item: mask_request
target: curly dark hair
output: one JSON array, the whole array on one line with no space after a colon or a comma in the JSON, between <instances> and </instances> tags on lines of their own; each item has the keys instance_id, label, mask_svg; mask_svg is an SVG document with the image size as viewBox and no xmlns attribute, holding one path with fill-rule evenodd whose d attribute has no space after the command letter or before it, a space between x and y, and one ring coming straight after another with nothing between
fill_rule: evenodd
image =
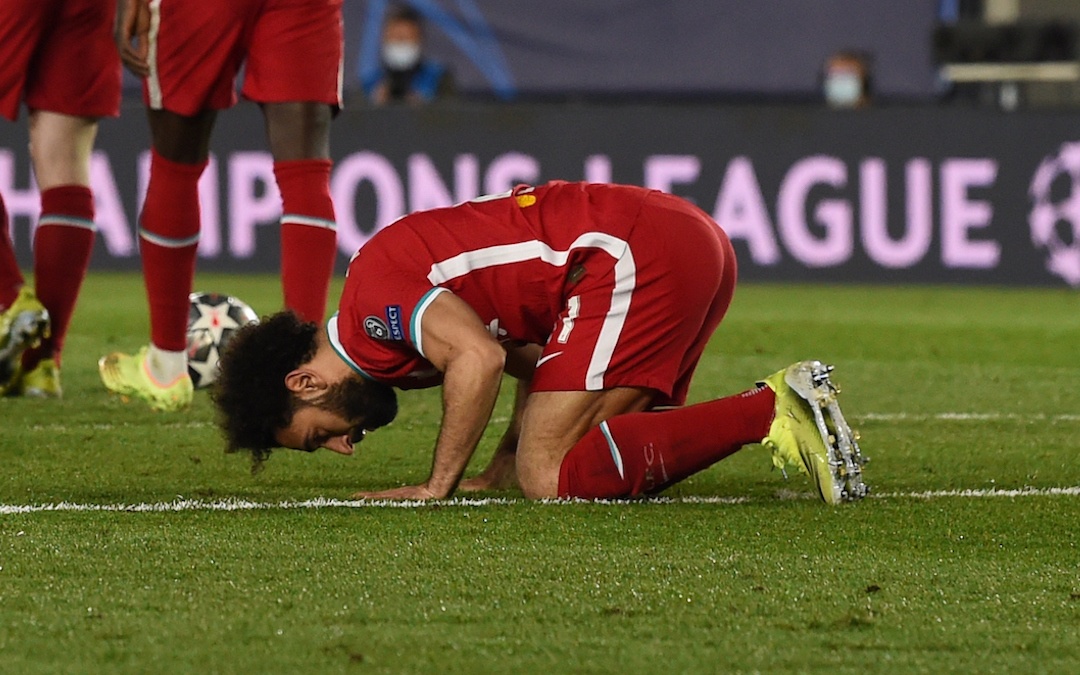
<instances>
[{"instance_id":1,"label":"curly dark hair","mask_svg":"<svg viewBox=\"0 0 1080 675\"><path fill-rule=\"evenodd\" d=\"M275 437L275 431L289 425L298 406L284 383L286 375L314 357L317 347L316 341L317 325L301 321L294 313L287 311L265 318L259 323L246 326L234 333L221 355L219 376L213 386L212 397L218 409L218 422L226 438L226 452L250 451L253 459L252 473L257 472L276 446L280 446Z\"/></svg>"}]
</instances>

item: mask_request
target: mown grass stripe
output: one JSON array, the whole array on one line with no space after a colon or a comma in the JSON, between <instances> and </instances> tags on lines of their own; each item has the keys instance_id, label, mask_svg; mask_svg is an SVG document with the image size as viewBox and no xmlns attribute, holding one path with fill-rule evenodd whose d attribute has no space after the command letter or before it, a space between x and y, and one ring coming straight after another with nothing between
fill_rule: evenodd
<instances>
[{"instance_id":1,"label":"mown grass stripe","mask_svg":"<svg viewBox=\"0 0 1080 675\"><path fill-rule=\"evenodd\" d=\"M1041 423L1080 422L1080 414L1059 414L979 413L948 412L930 413L884 412L849 415L848 419L856 423L871 421L878 422L907 422L950 421L967 422L1010 421L1025 423ZM90 429L95 430L112 430L122 428L141 428L146 425L130 423L96 423L86 423L34 425L29 427L30 431L55 433ZM214 427L214 423L207 421L189 421L157 424L158 428L177 429L196 429ZM506 423L508 417L492 418L493 423Z\"/></svg>"}]
</instances>

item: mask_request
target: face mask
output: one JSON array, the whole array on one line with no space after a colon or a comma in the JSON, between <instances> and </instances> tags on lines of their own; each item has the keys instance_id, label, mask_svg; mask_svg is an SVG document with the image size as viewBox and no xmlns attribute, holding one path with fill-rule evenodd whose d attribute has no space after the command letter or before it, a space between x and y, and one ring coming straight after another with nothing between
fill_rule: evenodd
<instances>
[{"instance_id":1,"label":"face mask","mask_svg":"<svg viewBox=\"0 0 1080 675\"><path fill-rule=\"evenodd\" d=\"M854 107L862 97L862 87L861 78L856 73L837 73L827 76L824 86L825 98L829 105L836 107Z\"/></svg>"},{"instance_id":2,"label":"face mask","mask_svg":"<svg viewBox=\"0 0 1080 675\"><path fill-rule=\"evenodd\" d=\"M398 71L410 70L420 62L421 56L421 48L419 44L411 42L387 42L382 49L382 58L388 69Z\"/></svg>"}]
</instances>

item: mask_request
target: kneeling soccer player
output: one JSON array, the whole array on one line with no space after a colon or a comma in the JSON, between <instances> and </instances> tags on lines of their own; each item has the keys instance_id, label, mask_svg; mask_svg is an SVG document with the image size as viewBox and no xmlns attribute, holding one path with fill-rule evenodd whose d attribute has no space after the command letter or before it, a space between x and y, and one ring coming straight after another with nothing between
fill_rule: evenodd
<instances>
[{"instance_id":1,"label":"kneeling soccer player","mask_svg":"<svg viewBox=\"0 0 1080 675\"><path fill-rule=\"evenodd\" d=\"M519 379L514 418L485 473L460 485L464 489L491 489L518 484L528 498L615 498L656 493L751 443L765 443L779 468L789 463L810 473L823 500L831 503L862 498L861 456L837 405L827 366L808 361L790 366L751 390L726 398L660 412L655 408L684 405L692 374L708 341L730 305L736 281L736 259L727 235L704 212L678 197L637 187L554 182L403 217L374 236L351 261L338 313L322 328L285 312L237 333L224 355L215 398L230 450L250 449L257 466L275 446L311 451L323 447L348 455L367 432L391 422L397 411L395 390L443 385L443 416L430 478L423 484L356 496L395 499L443 498L453 494L491 416L504 372Z\"/></svg>"}]
</instances>

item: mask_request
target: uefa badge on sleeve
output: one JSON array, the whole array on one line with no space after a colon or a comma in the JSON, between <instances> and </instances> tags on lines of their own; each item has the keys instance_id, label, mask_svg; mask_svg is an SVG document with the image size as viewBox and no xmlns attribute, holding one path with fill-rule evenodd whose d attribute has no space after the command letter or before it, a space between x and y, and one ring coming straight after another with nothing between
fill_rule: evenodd
<instances>
[{"instance_id":1,"label":"uefa badge on sleeve","mask_svg":"<svg viewBox=\"0 0 1080 675\"><path fill-rule=\"evenodd\" d=\"M370 315L364 319L363 325L366 333L372 338L380 340L390 340L390 331L388 326L382 319L376 316Z\"/></svg>"}]
</instances>

